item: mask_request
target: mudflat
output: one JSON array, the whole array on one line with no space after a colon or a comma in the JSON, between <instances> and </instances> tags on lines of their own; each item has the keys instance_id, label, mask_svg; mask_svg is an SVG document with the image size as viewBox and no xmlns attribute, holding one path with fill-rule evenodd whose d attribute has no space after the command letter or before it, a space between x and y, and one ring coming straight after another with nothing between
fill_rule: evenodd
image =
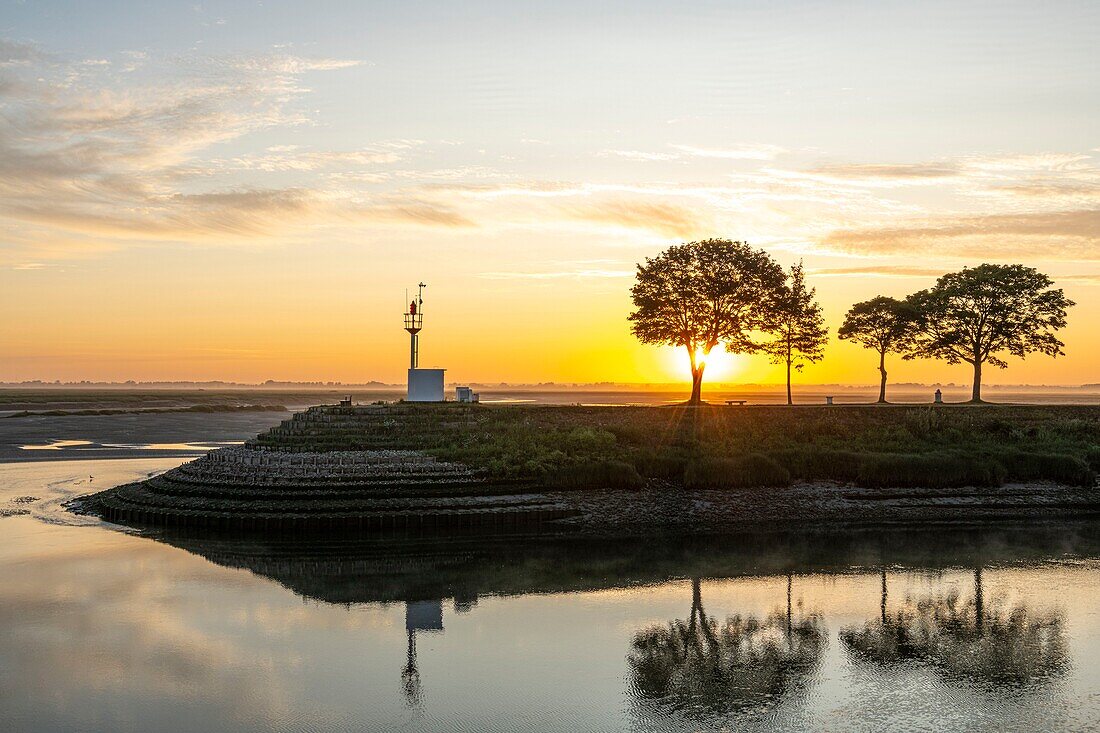
<instances>
[{"instance_id":1,"label":"mudflat","mask_svg":"<svg viewBox=\"0 0 1100 733\"><path fill-rule=\"evenodd\" d=\"M236 413L136 413L94 416L32 416L0 419L0 462L21 462L25 461L185 456L199 456L211 449L240 442L287 419L287 412L240 412Z\"/></svg>"}]
</instances>

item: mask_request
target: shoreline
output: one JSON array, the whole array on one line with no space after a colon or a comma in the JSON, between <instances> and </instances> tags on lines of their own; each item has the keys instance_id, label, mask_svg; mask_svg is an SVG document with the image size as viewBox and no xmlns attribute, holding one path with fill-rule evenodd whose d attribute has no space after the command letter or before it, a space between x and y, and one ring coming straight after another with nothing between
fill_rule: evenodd
<instances>
[{"instance_id":1,"label":"shoreline","mask_svg":"<svg viewBox=\"0 0 1100 733\"><path fill-rule=\"evenodd\" d=\"M812 526L817 529L869 528L895 526L917 528L933 526L987 525L1001 521L1021 522L1047 520L1087 519L1100 517L1100 494L1093 489L1065 486L1046 482L1037 484L1009 484L993 490L971 487L948 490L909 489L890 492L870 491L851 485L828 482L795 483L780 492L763 492L759 489L737 490L688 490L672 485L648 486L641 491L599 490L548 493L547 497L566 506L577 514L551 523L566 532L595 537L648 536L655 532L684 537L726 534L747 529L783 533Z\"/></svg>"}]
</instances>

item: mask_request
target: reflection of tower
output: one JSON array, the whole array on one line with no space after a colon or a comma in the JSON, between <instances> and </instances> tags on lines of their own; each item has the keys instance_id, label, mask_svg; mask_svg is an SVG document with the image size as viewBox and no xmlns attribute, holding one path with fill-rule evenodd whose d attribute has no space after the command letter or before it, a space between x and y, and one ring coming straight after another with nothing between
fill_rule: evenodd
<instances>
[{"instance_id":1,"label":"reflection of tower","mask_svg":"<svg viewBox=\"0 0 1100 733\"><path fill-rule=\"evenodd\" d=\"M982 580L982 568L979 564L974 571L975 618L976 622L976 629L979 635L983 634L984 618L983 591Z\"/></svg>"},{"instance_id":2,"label":"reflection of tower","mask_svg":"<svg viewBox=\"0 0 1100 733\"><path fill-rule=\"evenodd\" d=\"M417 666L416 631L439 632L443 631L442 600L430 600L428 601L406 602L407 659L401 675L403 691L409 705L418 705L421 699L419 670Z\"/></svg>"},{"instance_id":3,"label":"reflection of tower","mask_svg":"<svg viewBox=\"0 0 1100 733\"><path fill-rule=\"evenodd\" d=\"M410 301L403 316L405 330L410 334L410 360L408 374L408 383L407 400L417 402L443 402L444 369L419 369L419 334L423 327L423 291L427 284L421 282L418 286L417 296Z\"/></svg>"}]
</instances>

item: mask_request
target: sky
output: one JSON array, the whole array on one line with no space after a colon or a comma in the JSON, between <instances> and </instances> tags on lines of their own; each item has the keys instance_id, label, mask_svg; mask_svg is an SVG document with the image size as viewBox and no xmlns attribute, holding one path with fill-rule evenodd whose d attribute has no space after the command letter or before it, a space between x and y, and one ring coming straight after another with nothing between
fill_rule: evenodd
<instances>
[{"instance_id":1,"label":"sky","mask_svg":"<svg viewBox=\"0 0 1100 733\"><path fill-rule=\"evenodd\" d=\"M407 291L426 281L420 364L448 368L448 381L672 382L687 376L683 354L636 343L627 326L634 264L674 243L712 237L749 241L786 266L803 260L833 333L824 360L796 377L804 383L876 383L876 356L834 336L850 304L880 294L900 296L931 286L942 273L985 262L1022 262L1049 274L1073 301L1064 358L1009 359L1008 370L986 369L986 383L1075 384L1100 381L1100 6L1094 2L492 2L383 2L69 3L0 1L0 380L404 380L409 345L401 321ZM761 356L715 356L707 380L752 383L782 382L783 372ZM892 360L894 381L969 382L968 365Z\"/></svg>"}]
</instances>

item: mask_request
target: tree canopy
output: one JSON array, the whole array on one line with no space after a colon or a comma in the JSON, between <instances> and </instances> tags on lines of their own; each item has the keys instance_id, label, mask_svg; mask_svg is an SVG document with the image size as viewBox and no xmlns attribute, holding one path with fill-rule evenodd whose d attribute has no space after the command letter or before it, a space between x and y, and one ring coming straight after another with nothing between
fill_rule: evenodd
<instances>
[{"instance_id":1,"label":"tree canopy","mask_svg":"<svg viewBox=\"0 0 1100 733\"><path fill-rule=\"evenodd\" d=\"M869 300L854 304L848 312L837 334L840 339L852 341L866 348L874 349L879 355L880 388L878 402L886 403L887 372L884 364L887 352L904 353L911 348L917 322L917 312L910 302L884 296L879 296Z\"/></svg>"},{"instance_id":2,"label":"tree canopy","mask_svg":"<svg viewBox=\"0 0 1100 733\"><path fill-rule=\"evenodd\" d=\"M909 300L918 314L918 325L912 349L903 358L930 357L944 359L950 364L964 362L972 365L974 370L972 401L981 402L982 365L986 363L1005 369L1008 365L1000 355L1008 354L1022 358L1036 352L1056 357L1063 354L1063 345L1054 332L1066 326L1066 310L1075 304L1066 298L1062 290L1054 288L1052 280L1034 268L1018 265L983 264L941 276L933 287L910 296Z\"/></svg>"},{"instance_id":3,"label":"tree canopy","mask_svg":"<svg viewBox=\"0 0 1100 733\"><path fill-rule=\"evenodd\" d=\"M800 263L791 267L789 281L778 288L773 303L766 310L766 322L763 329L772 336L771 340L758 346L758 350L768 355L772 363L786 365L787 404L792 404L791 381L792 368L800 372L805 363L814 363L823 358L828 333L821 307L815 300L816 290L806 286L803 265Z\"/></svg>"},{"instance_id":4,"label":"tree canopy","mask_svg":"<svg viewBox=\"0 0 1100 733\"><path fill-rule=\"evenodd\" d=\"M736 241L711 239L672 246L638 266L632 297L635 309L629 317L633 334L643 343L687 348L692 374L691 404L701 403L701 386L706 358L716 345L723 344L731 353L750 352L757 348L749 334L766 325L770 306L783 286L785 278L782 268L765 252Z\"/></svg>"}]
</instances>

